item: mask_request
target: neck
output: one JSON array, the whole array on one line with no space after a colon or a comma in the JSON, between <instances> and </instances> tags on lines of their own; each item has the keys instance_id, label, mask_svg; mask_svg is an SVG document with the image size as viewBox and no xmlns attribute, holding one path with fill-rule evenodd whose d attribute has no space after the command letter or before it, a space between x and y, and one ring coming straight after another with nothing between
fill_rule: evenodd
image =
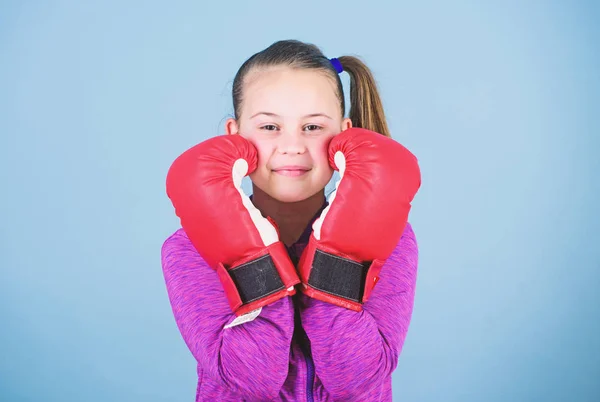
<instances>
[{"instance_id":1,"label":"neck","mask_svg":"<svg viewBox=\"0 0 600 402\"><path fill-rule=\"evenodd\" d=\"M263 216L268 216L275 221L278 227L281 241L288 246L294 243L299 239L306 227L317 212L322 206L325 199L324 190L304 200L295 202L282 202L272 197L254 185L252 199L253 203Z\"/></svg>"}]
</instances>

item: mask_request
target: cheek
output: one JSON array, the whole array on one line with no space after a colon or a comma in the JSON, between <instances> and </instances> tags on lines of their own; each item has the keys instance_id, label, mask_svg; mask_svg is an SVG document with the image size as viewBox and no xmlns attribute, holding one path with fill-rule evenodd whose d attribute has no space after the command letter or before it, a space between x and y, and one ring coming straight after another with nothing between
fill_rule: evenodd
<instances>
[{"instance_id":1,"label":"cheek","mask_svg":"<svg viewBox=\"0 0 600 402\"><path fill-rule=\"evenodd\" d=\"M256 149L258 157L258 163L257 170L264 169L266 165L268 165L270 159L273 152L273 148L272 144L266 143L263 141L258 141L252 138L247 138L254 146Z\"/></svg>"},{"instance_id":2,"label":"cheek","mask_svg":"<svg viewBox=\"0 0 600 402\"><path fill-rule=\"evenodd\" d=\"M328 153L328 146L330 139L334 136L332 136L318 141L311 145L311 155L314 163L322 168L329 168Z\"/></svg>"},{"instance_id":3,"label":"cheek","mask_svg":"<svg viewBox=\"0 0 600 402\"><path fill-rule=\"evenodd\" d=\"M261 159L267 150L268 146L264 141L261 141L257 133L256 133L251 129L247 129L247 124L240 124L239 129L239 135L240 135L254 145L257 151L259 158L259 165Z\"/></svg>"}]
</instances>

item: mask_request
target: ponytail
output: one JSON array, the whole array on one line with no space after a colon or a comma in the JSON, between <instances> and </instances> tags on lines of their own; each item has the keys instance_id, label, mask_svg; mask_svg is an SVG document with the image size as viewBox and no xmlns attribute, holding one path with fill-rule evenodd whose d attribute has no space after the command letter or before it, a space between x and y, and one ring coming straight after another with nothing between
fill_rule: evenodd
<instances>
[{"instance_id":1,"label":"ponytail","mask_svg":"<svg viewBox=\"0 0 600 402\"><path fill-rule=\"evenodd\" d=\"M369 68L359 59L353 56L342 56L338 58L343 67L343 70L349 74L350 78L350 107L349 116L353 126L367 129L381 134L388 137L391 137L386 121L382 102L378 91L376 82Z\"/></svg>"}]
</instances>

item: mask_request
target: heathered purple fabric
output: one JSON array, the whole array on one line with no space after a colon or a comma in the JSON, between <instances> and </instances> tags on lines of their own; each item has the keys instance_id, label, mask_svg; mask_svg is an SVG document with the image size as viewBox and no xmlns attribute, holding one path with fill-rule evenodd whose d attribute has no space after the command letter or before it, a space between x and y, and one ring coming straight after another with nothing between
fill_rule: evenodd
<instances>
[{"instance_id":1,"label":"heathered purple fabric","mask_svg":"<svg viewBox=\"0 0 600 402\"><path fill-rule=\"evenodd\" d=\"M412 314L418 263L418 247L411 225L407 224L403 236L381 270L380 278L362 312L355 312L307 297L299 293L293 297L285 298L263 308L259 316L252 321L227 329L223 328L236 318L231 311L217 275L198 254L183 230L179 229L166 240L162 248L162 265L168 294L176 322L184 340L197 362L198 383L195 401L392 401L391 375L397 364L409 326ZM294 250L300 253L306 244L296 244Z\"/></svg>"}]
</instances>

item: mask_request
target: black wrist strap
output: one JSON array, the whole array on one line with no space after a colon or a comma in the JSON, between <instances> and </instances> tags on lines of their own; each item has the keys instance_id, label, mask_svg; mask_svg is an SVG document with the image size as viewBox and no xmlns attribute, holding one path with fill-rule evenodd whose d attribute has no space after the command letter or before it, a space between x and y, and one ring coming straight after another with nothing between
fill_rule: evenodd
<instances>
[{"instance_id":1,"label":"black wrist strap","mask_svg":"<svg viewBox=\"0 0 600 402\"><path fill-rule=\"evenodd\" d=\"M309 285L318 290L362 304L366 276L368 269L368 265L364 265L355 261L343 258L339 256L316 250L308 281Z\"/></svg>"},{"instance_id":2,"label":"black wrist strap","mask_svg":"<svg viewBox=\"0 0 600 402\"><path fill-rule=\"evenodd\" d=\"M239 293L242 303L245 304L258 300L284 289L284 285L276 268L271 256L268 254L257 259L241 265L228 271Z\"/></svg>"}]
</instances>

